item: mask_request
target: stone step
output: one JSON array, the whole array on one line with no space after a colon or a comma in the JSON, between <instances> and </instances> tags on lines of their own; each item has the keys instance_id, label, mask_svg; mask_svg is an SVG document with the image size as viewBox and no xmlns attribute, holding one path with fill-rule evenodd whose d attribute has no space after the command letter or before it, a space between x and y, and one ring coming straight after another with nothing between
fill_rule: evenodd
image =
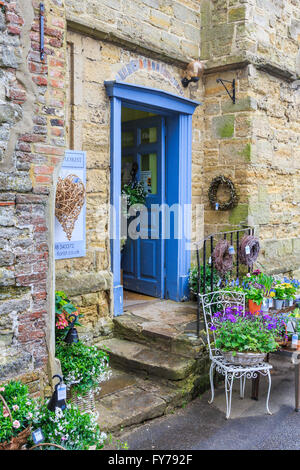
<instances>
[{"instance_id":1,"label":"stone step","mask_svg":"<svg viewBox=\"0 0 300 470\"><path fill-rule=\"evenodd\" d=\"M100 348L107 349L109 353L111 365L127 371L141 371L151 376L161 377L168 380L179 381L184 379L194 372L197 361L191 358L188 358L178 354L171 353L132 341L116 338L111 339L104 340L96 345Z\"/></svg>"},{"instance_id":2,"label":"stone step","mask_svg":"<svg viewBox=\"0 0 300 470\"><path fill-rule=\"evenodd\" d=\"M116 437L124 428L137 425L149 420L170 412L175 408L183 405L190 401L192 394L191 388L188 384L180 389L171 386L167 386L158 379L149 380L130 374L134 380L133 384L127 387L105 395L101 397L96 397L96 409L98 412L98 422L101 430L106 432L113 433ZM122 371L114 371L115 375L124 374Z\"/></svg>"},{"instance_id":3,"label":"stone step","mask_svg":"<svg viewBox=\"0 0 300 470\"><path fill-rule=\"evenodd\" d=\"M114 393L119 392L136 384L136 377L132 374L127 374L123 371L112 368L112 372L111 377L107 381L100 384L101 388L99 393L96 398L99 399L103 398L105 396L110 395Z\"/></svg>"},{"instance_id":4,"label":"stone step","mask_svg":"<svg viewBox=\"0 0 300 470\"><path fill-rule=\"evenodd\" d=\"M203 340L195 335L196 324L195 320L186 323L182 325L171 325L164 323L158 319L146 319L137 314L127 313L114 319L114 334L120 338L146 345L152 345L155 349L159 349L190 358L196 358L203 349L205 344Z\"/></svg>"},{"instance_id":5,"label":"stone step","mask_svg":"<svg viewBox=\"0 0 300 470\"><path fill-rule=\"evenodd\" d=\"M141 423L147 420L155 418L164 414L167 406L166 402L152 393L148 393L136 386L133 386L104 397L100 400L96 402L96 409L99 413L98 422L101 430L107 432L119 432L125 427L136 425Z\"/></svg>"}]
</instances>

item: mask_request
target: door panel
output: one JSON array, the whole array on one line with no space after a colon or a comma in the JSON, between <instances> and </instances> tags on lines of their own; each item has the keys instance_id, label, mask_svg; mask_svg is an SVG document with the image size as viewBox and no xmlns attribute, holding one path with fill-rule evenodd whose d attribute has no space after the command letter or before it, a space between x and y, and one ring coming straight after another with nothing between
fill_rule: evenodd
<instances>
[{"instance_id":1,"label":"door panel","mask_svg":"<svg viewBox=\"0 0 300 470\"><path fill-rule=\"evenodd\" d=\"M128 227L135 223L140 236L135 240L128 238L122 253L123 283L124 288L156 297L163 297L164 287L163 267L164 263L164 248L161 231L162 223L162 216L156 208L157 217L151 217L151 205L161 206L164 198L164 157L164 119L155 117L126 123L122 126L122 163L122 184L128 182L128 175L133 162L138 164L137 180L142 181L147 192L146 203L147 213L138 212L135 217L128 218ZM134 145L132 145L132 138L134 134ZM141 223L137 224L139 216Z\"/></svg>"}]
</instances>

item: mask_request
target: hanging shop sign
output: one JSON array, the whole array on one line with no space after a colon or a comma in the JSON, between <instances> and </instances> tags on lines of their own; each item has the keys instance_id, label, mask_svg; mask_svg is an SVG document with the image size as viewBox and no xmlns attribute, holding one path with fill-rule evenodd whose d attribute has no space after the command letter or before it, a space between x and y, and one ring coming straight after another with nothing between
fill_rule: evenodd
<instances>
[{"instance_id":1,"label":"hanging shop sign","mask_svg":"<svg viewBox=\"0 0 300 470\"><path fill-rule=\"evenodd\" d=\"M57 183L56 191L55 210L55 259L65 259L86 256L86 160L86 153L79 151L66 151L64 160Z\"/></svg>"}]
</instances>

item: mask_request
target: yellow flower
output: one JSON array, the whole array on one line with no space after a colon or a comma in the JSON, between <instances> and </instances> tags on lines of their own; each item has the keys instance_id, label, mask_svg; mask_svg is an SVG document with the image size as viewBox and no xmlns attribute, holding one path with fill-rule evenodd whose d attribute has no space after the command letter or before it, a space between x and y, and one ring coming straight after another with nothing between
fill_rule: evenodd
<instances>
[{"instance_id":1,"label":"yellow flower","mask_svg":"<svg viewBox=\"0 0 300 470\"><path fill-rule=\"evenodd\" d=\"M275 292L270 292L270 297L275 297Z\"/></svg>"}]
</instances>

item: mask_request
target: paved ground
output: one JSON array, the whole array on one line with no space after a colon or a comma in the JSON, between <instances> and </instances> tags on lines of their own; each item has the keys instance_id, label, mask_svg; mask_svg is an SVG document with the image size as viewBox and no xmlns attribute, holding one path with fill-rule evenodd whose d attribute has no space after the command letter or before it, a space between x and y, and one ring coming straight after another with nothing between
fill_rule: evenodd
<instances>
[{"instance_id":1,"label":"paved ground","mask_svg":"<svg viewBox=\"0 0 300 470\"><path fill-rule=\"evenodd\" d=\"M274 367L272 378L272 385L270 405L273 416L265 415L266 379L261 378L260 397L258 402L250 399L250 381L248 381L244 401L239 398L238 386L233 392L232 411L232 416L230 420L225 420L225 397L222 383L218 388L214 404L209 406L207 402L210 394L207 392L203 395L171 415L162 417L145 424L130 432L123 433L119 439L128 442L129 450L189 450L212 449L248 450L261 449L300 449L300 413L294 412L294 377L293 366L282 360L271 360Z\"/></svg>"}]
</instances>

